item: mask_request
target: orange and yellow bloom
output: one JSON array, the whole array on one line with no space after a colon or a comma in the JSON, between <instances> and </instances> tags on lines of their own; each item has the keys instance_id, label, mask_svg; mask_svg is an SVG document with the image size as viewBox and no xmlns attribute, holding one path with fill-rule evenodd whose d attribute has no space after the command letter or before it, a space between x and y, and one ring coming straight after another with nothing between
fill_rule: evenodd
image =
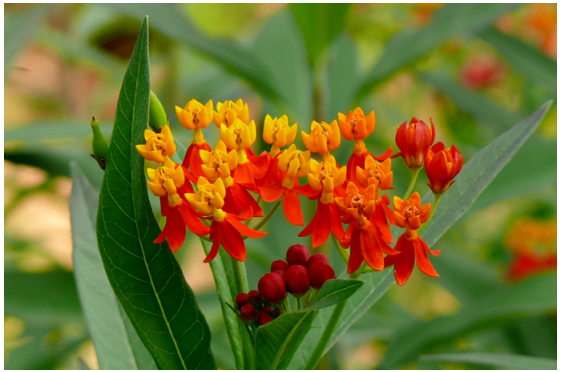
<instances>
[{"instance_id":1,"label":"orange and yellow bloom","mask_svg":"<svg viewBox=\"0 0 562 372\"><path fill-rule=\"evenodd\" d=\"M453 144L452 148L446 148L442 142L439 142L432 147L427 153L425 157L425 170L429 180L428 185L435 194L446 192L454 182L453 180L463 167L463 158L457 148Z\"/></svg>"},{"instance_id":2,"label":"orange and yellow bloom","mask_svg":"<svg viewBox=\"0 0 562 372\"><path fill-rule=\"evenodd\" d=\"M418 168L422 167L424 160L426 154L433 143L435 138L435 129L432 120L430 119L431 125L430 129L424 122L414 118L411 119L410 124L404 123L399 127L395 138L397 146L401 151L393 157L401 156L404 160L409 168Z\"/></svg>"}]
</instances>

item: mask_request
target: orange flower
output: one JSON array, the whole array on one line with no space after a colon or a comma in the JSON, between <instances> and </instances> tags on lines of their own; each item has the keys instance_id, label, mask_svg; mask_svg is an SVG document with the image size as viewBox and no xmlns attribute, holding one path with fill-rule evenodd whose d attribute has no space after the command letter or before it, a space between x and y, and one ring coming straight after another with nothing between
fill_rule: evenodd
<instances>
[{"instance_id":1,"label":"orange flower","mask_svg":"<svg viewBox=\"0 0 562 372\"><path fill-rule=\"evenodd\" d=\"M399 238L394 249L401 253L398 255L385 257L385 268L394 264L394 271L397 284L401 286L405 284L411 275L415 262L417 262L418 268L428 276L439 277L428 258L427 253L436 256L440 254L440 250L430 251L426 243L419 235L416 230L429 219L431 212L431 205L428 203L420 207L421 199L419 193L415 192L411 196L409 200L403 200L398 197L394 196L394 216L395 224L400 227L407 229Z\"/></svg>"},{"instance_id":2,"label":"orange flower","mask_svg":"<svg viewBox=\"0 0 562 372\"><path fill-rule=\"evenodd\" d=\"M272 119L268 114L265 119L263 131L263 138L265 142L272 145L270 156L275 157L279 152L280 148L290 144L294 142L297 132L297 125L296 123L289 127L287 115L283 115L280 119L276 118Z\"/></svg>"},{"instance_id":3,"label":"orange flower","mask_svg":"<svg viewBox=\"0 0 562 372\"><path fill-rule=\"evenodd\" d=\"M251 213L246 213L242 215L238 216L223 211L226 188L221 178L217 179L213 185L207 179L200 177L197 182L198 190L195 194L186 194L185 197L203 216L212 215L213 221L210 228L210 238L213 243L211 250L203 262L211 262L218 253L221 244L232 257L237 260L243 262L246 260L246 249L242 234L248 237L255 238L259 238L265 236L268 232L261 232L252 229L240 222L240 220L245 220L251 217Z\"/></svg>"},{"instance_id":4,"label":"orange flower","mask_svg":"<svg viewBox=\"0 0 562 372\"><path fill-rule=\"evenodd\" d=\"M160 167L156 169L147 168L147 173L150 180L147 183L150 189L155 195L160 197L161 209L162 216L166 217L166 224L160 235L153 243L160 244L167 238L171 250L176 251L183 245L186 235L186 226L194 233L198 235L207 235L209 232L209 228L199 220L196 213L184 197L185 194L193 193L193 189L190 183L185 181L184 173L181 167L170 159L166 158L164 164Z\"/></svg>"},{"instance_id":5,"label":"orange flower","mask_svg":"<svg viewBox=\"0 0 562 372\"><path fill-rule=\"evenodd\" d=\"M325 243L332 232L340 240L344 238L344 232L338 209L335 203L334 195L334 191L342 186L346 180L346 167L338 168L333 156L326 154L325 162L319 163L312 159L310 161L310 172L308 175L309 187L320 195L315 216L309 224L299 235L301 237L307 236L312 234L312 247L316 248Z\"/></svg>"},{"instance_id":6,"label":"orange flower","mask_svg":"<svg viewBox=\"0 0 562 372\"><path fill-rule=\"evenodd\" d=\"M310 156L310 151L303 152L298 150L294 144L287 149L281 152L275 160L279 170L278 177L273 185L266 187L260 187L260 194L263 200L267 202L273 202L283 196L283 208L285 216L291 224L300 226L304 225L304 220L300 200L297 194L301 194L305 196L315 195L319 192L312 190L312 194L306 191L310 188L299 187L298 177L306 177L310 168L309 164Z\"/></svg>"},{"instance_id":7,"label":"orange flower","mask_svg":"<svg viewBox=\"0 0 562 372\"><path fill-rule=\"evenodd\" d=\"M376 192L376 185L371 185L361 192L354 183L350 182L347 186L345 197L336 197L335 201L340 211L346 214L352 221L346 234L350 236L349 242L350 250L350 255L348 265L348 274L352 273L359 269L364 261L374 270L380 271L384 269L384 263L383 252L392 255L398 254L383 242L374 224L371 223L370 219L374 214L377 207L375 202ZM347 241L342 246L348 246Z\"/></svg>"},{"instance_id":8,"label":"orange flower","mask_svg":"<svg viewBox=\"0 0 562 372\"><path fill-rule=\"evenodd\" d=\"M162 129L161 133L155 133L154 131L146 129L144 132L144 137L147 143L138 145L136 147L140 154L147 160L159 163L164 163L166 157L170 157L174 155L176 151L176 147L172 133L168 125L165 125Z\"/></svg>"},{"instance_id":9,"label":"orange flower","mask_svg":"<svg viewBox=\"0 0 562 372\"><path fill-rule=\"evenodd\" d=\"M223 124L228 127L234 123L237 119L242 121L244 123L248 123L249 119L249 109L248 104L243 102L242 99L237 99L239 100L235 102L231 101L226 101L223 103L217 102L217 112L214 112L213 121L219 129Z\"/></svg>"},{"instance_id":10,"label":"orange flower","mask_svg":"<svg viewBox=\"0 0 562 372\"><path fill-rule=\"evenodd\" d=\"M404 160L409 168L420 168L423 164L425 155L433 143L435 138L435 129L432 121L430 118L431 126L431 130L423 121L419 121L415 117L411 119L410 124L404 123L398 128L395 140L401 152L392 157L402 156Z\"/></svg>"},{"instance_id":11,"label":"orange flower","mask_svg":"<svg viewBox=\"0 0 562 372\"><path fill-rule=\"evenodd\" d=\"M190 178L192 182L196 182L198 177L205 176L201 168L202 162L199 154L200 150L205 150L210 151L210 148L203 136L202 129L207 127L213 119L213 104L210 99L205 106L193 99L182 109L176 105L176 113L181 125L190 130L194 130L192 143L187 150L186 155L183 161L182 166L187 170L186 175Z\"/></svg>"},{"instance_id":12,"label":"orange flower","mask_svg":"<svg viewBox=\"0 0 562 372\"><path fill-rule=\"evenodd\" d=\"M341 142L341 136L339 127L336 120L335 120L330 124L324 122L320 123L313 121L311 125L311 131L310 135L301 130L301 133L303 141L307 149L311 152L317 152L325 156L329 155L329 151L338 148Z\"/></svg>"},{"instance_id":13,"label":"orange flower","mask_svg":"<svg viewBox=\"0 0 562 372\"><path fill-rule=\"evenodd\" d=\"M356 182L356 171L357 167L364 167L366 157L370 155L376 160L383 161L391 155L393 151L392 147L378 157L371 154L367 149L363 141L368 135L372 134L375 128L375 116L374 111L371 111L368 116L365 116L362 110L358 107L346 116L341 113L337 113L342 134L346 140L355 140L355 146L354 151L348 160L347 169L347 177L349 181Z\"/></svg>"},{"instance_id":14,"label":"orange flower","mask_svg":"<svg viewBox=\"0 0 562 372\"><path fill-rule=\"evenodd\" d=\"M428 184L432 191L437 194L447 191L454 182L453 179L460 171L463 165L463 158L457 148L453 144L452 148L446 148L442 142L439 142L432 147L425 156L425 170L429 180Z\"/></svg>"}]
</instances>

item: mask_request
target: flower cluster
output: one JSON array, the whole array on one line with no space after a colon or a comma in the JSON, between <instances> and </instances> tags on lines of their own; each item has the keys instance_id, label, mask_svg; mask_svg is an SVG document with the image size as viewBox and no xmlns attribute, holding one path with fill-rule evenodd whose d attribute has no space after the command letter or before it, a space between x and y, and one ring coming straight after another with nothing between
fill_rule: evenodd
<instances>
[{"instance_id":1,"label":"flower cluster","mask_svg":"<svg viewBox=\"0 0 562 372\"><path fill-rule=\"evenodd\" d=\"M374 271L394 264L397 282L401 285L410 277L415 259L421 271L431 276L438 276L428 259L426 253L434 254L416 231L430 218L432 211L430 204L422 205L418 192L403 200L394 196L392 209L389 196L380 192L393 189L392 147L379 156L372 154L363 142L375 130L375 113L365 114L359 107L345 115L341 113L330 123L312 121L310 133L300 132L306 150L299 150L293 142L297 135L297 124L290 125L287 115L276 118L266 116L263 125L263 140L272 146L270 151L257 155L250 149L257 137L255 121L250 120L248 105L241 100L220 103L214 108L211 100L204 105L192 99L184 108L175 107L181 126L194 131L192 141L181 164L174 163L171 158L177 150L169 126L163 127L160 133L145 131L146 144L136 146L144 158L162 164L158 169L148 169L148 186L161 200L162 215L167 217L166 224L156 243L167 239L172 250L178 250L185 238L185 228L212 241L212 248L204 262L211 262L222 245L235 260L246 261L246 250L243 237L258 238L267 234L258 230L264 223L249 228L249 219L265 216L257 197L265 202L283 203L283 211L288 222L299 227L305 224L299 196L317 201L316 214L298 235L302 237L311 236L312 247L317 248L325 244L332 234L342 247L350 253L341 255L348 264L348 273L360 272L368 266ZM438 199L453 183L463 164L463 159L456 147L447 148L441 143L434 144L435 128L413 118L408 125L405 121L398 129L395 142L400 150L393 158L401 156L415 174L425 165L430 187ZM302 263L292 263L288 256L288 267L285 271L282 264L268 276L271 282L296 295L304 292L312 268ZM343 137L354 142L354 150L345 166L341 166L330 152L338 148ZM213 150L206 142L202 132L212 121L220 130L220 138ZM390 230L390 223L406 229L392 249L394 239ZM290 272L289 277L298 279L283 279Z\"/></svg>"},{"instance_id":2,"label":"flower cluster","mask_svg":"<svg viewBox=\"0 0 562 372\"><path fill-rule=\"evenodd\" d=\"M260 326L268 323L289 309L284 303L288 293L299 299L308 293L310 289L320 290L325 282L336 277L333 269L330 265L328 257L320 252L312 255L307 247L301 244L296 244L288 248L285 260L276 260L271 265L271 272L264 275L259 281L257 290L252 290L248 293L241 293L236 296L236 304L239 311L239 318L247 324L256 324Z\"/></svg>"}]
</instances>

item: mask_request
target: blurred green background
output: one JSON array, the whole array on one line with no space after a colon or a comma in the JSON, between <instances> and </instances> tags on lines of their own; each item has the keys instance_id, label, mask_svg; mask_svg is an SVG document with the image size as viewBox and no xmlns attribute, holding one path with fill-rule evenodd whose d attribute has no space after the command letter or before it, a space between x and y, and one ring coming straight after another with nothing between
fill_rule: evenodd
<instances>
[{"instance_id":1,"label":"blurred green background","mask_svg":"<svg viewBox=\"0 0 562 372\"><path fill-rule=\"evenodd\" d=\"M318 367L334 369L371 369L381 364L388 368L474 368L478 365L420 359L420 355L475 351L556 358L556 9L556 4L464 4L366 4L321 6L272 4L110 5L96 4L32 5L5 4L5 144L4 178L5 238L5 369L97 368L95 353L84 321L72 271L72 247L68 206L70 190L69 161L76 160L98 190L104 175L90 155L90 116L95 115L109 138L120 86L143 16L149 14L152 87L167 110L176 139L188 147L191 135L180 126L173 110L194 98L202 102L243 99L250 104L251 117L260 127L266 114L277 117L285 114L307 132L312 119L329 121L357 106L376 113L377 127L366 145L377 155L393 144L397 126L413 117L436 124L437 140L458 146L466 162L480 149L552 98L555 103L539 128L469 210L434 247L443 253L432 261L441 278L431 279L416 271L405 287L394 287L345 334ZM211 273L198 240L190 235L177 257L213 332L212 348L220 368L234 368ZM253 289L272 261L281 258L289 245L307 240L296 237L301 228L290 226L278 212L265 239L248 241L248 275ZM402 196L409 182L409 170L399 159L393 163L395 193ZM340 164L346 163L353 146L345 141L335 154ZM212 146L220 135L212 125L204 133ZM339 273L345 267L334 250L331 260ZM415 188L423 195L429 190L423 175ZM307 222L313 216L312 204L303 200ZM460 308L473 310L471 319L456 315ZM254 151L267 149L259 135ZM484 301L497 295L495 304Z\"/></svg>"}]
</instances>

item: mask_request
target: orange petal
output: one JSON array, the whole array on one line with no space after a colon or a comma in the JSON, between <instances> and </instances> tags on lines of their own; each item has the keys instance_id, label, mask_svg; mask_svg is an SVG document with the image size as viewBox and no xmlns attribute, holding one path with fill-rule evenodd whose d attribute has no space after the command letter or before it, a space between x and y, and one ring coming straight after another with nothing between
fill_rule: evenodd
<instances>
[{"instance_id":1,"label":"orange petal","mask_svg":"<svg viewBox=\"0 0 562 372\"><path fill-rule=\"evenodd\" d=\"M233 215L227 214L226 219L227 222L234 227L237 231L245 236L252 238L260 238L268 234L267 233L267 232L258 231L253 229L242 223L237 219Z\"/></svg>"},{"instance_id":2,"label":"orange petal","mask_svg":"<svg viewBox=\"0 0 562 372\"><path fill-rule=\"evenodd\" d=\"M439 277L439 274L436 272L428 258L425 250L421 242L420 243L421 238L413 239L413 243L415 251L415 255L418 268L424 273L429 276L434 277Z\"/></svg>"},{"instance_id":3,"label":"orange petal","mask_svg":"<svg viewBox=\"0 0 562 372\"><path fill-rule=\"evenodd\" d=\"M260 194L263 200L269 203L276 201L284 193L286 189L282 186L278 184L272 186L260 188Z\"/></svg>"},{"instance_id":4,"label":"orange petal","mask_svg":"<svg viewBox=\"0 0 562 372\"><path fill-rule=\"evenodd\" d=\"M407 239L402 234L399 238L395 247L395 250L402 252L398 255L397 255L395 260L394 267L395 278L398 285L402 286L407 282L412 273L415 261L414 247L413 246L412 241Z\"/></svg>"},{"instance_id":5,"label":"orange petal","mask_svg":"<svg viewBox=\"0 0 562 372\"><path fill-rule=\"evenodd\" d=\"M243 238L238 230L226 219L217 225L217 232L220 238L221 243L227 252L235 259L242 262L246 261L246 249Z\"/></svg>"},{"instance_id":6,"label":"orange petal","mask_svg":"<svg viewBox=\"0 0 562 372\"><path fill-rule=\"evenodd\" d=\"M297 194L294 189L285 191L283 202L283 207L285 216L290 223L294 225L300 226L304 226L304 220L300 200Z\"/></svg>"}]
</instances>

